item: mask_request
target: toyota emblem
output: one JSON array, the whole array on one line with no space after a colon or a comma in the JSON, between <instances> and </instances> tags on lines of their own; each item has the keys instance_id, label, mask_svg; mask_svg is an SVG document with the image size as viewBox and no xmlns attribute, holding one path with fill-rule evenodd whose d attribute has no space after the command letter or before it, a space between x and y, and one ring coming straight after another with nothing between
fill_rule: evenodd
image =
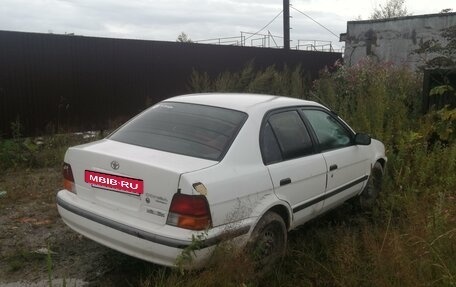
<instances>
[{"instance_id":1,"label":"toyota emblem","mask_svg":"<svg viewBox=\"0 0 456 287\"><path fill-rule=\"evenodd\" d=\"M113 161L111 162L111 166L114 170L118 170L120 166L120 165L117 161Z\"/></svg>"}]
</instances>

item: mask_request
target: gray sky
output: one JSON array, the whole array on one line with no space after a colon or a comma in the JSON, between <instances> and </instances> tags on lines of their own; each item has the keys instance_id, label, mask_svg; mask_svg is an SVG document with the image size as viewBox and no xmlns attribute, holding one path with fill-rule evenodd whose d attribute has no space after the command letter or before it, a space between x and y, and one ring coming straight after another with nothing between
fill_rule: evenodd
<instances>
[{"instance_id":1,"label":"gray sky","mask_svg":"<svg viewBox=\"0 0 456 287\"><path fill-rule=\"evenodd\" d=\"M175 0L171 1L159 0L0 0L0 30L6 30L62 34L67 33L88 36L174 41L181 32L185 32L193 40L198 40L223 37L240 36L240 31L256 32L264 26L282 11L282 0L193 0ZM310 16L338 35L346 31L346 22L360 17L366 20L378 4L385 4L386 0L289 0L292 6ZM291 9L291 29L292 48L301 40L319 40L332 41L335 46L342 46L336 37L295 10ZM407 0L406 7L413 15L437 13L446 8L451 8L456 12L456 0ZM273 35L282 36L282 14L262 32L270 31Z\"/></svg>"}]
</instances>

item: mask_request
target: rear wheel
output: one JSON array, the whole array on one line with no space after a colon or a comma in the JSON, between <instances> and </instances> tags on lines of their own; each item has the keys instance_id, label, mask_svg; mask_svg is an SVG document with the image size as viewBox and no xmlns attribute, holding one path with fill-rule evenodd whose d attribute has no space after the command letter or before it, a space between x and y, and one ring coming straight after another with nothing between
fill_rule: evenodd
<instances>
[{"instance_id":1,"label":"rear wheel","mask_svg":"<svg viewBox=\"0 0 456 287\"><path fill-rule=\"evenodd\" d=\"M287 230L283 218L275 212L270 211L265 213L258 223L253 231L248 245L248 249L251 254L256 266L256 268L263 271L268 269L275 263L284 256L286 250L287 236Z\"/></svg>"},{"instance_id":2,"label":"rear wheel","mask_svg":"<svg viewBox=\"0 0 456 287\"><path fill-rule=\"evenodd\" d=\"M358 203L361 209L366 210L372 209L375 204L382 187L383 173L383 168L380 162L376 162L373 167L367 184L362 193L360 194Z\"/></svg>"}]
</instances>

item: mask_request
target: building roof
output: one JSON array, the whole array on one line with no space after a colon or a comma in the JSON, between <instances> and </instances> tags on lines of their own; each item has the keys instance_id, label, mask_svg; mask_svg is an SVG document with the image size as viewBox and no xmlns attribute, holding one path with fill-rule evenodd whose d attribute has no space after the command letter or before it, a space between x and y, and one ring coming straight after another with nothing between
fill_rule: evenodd
<instances>
[{"instance_id":1,"label":"building roof","mask_svg":"<svg viewBox=\"0 0 456 287\"><path fill-rule=\"evenodd\" d=\"M438 13L430 14L414 15L397 17L381 19L369 20L360 20L348 21L347 24L361 24L372 23L383 22L396 21L413 19L417 18L421 18L442 17L449 17L456 16L456 12L448 12L446 13Z\"/></svg>"}]
</instances>

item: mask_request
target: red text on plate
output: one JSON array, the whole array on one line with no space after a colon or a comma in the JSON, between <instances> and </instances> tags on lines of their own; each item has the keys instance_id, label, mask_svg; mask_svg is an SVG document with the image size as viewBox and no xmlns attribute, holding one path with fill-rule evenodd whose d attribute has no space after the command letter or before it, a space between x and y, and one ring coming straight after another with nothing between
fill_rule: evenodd
<instances>
[{"instance_id":1,"label":"red text on plate","mask_svg":"<svg viewBox=\"0 0 456 287\"><path fill-rule=\"evenodd\" d=\"M143 194L144 188L143 180L126 177L119 176L97 172L86 170L85 173L85 182L99 187L104 187L129 193L137 194L138 195Z\"/></svg>"}]
</instances>

